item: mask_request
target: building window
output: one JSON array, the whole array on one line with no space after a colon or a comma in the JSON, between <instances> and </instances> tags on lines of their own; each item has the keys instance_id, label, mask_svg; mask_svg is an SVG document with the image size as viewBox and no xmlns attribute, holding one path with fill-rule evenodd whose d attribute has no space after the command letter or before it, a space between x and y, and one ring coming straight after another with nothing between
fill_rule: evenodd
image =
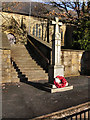
<instances>
[{"instance_id":1,"label":"building window","mask_svg":"<svg viewBox=\"0 0 90 120\"><path fill-rule=\"evenodd\" d=\"M39 27L39 39L41 36L41 29Z\"/></svg>"},{"instance_id":2,"label":"building window","mask_svg":"<svg viewBox=\"0 0 90 120\"><path fill-rule=\"evenodd\" d=\"M35 35L35 27L33 27L33 35Z\"/></svg>"},{"instance_id":3,"label":"building window","mask_svg":"<svg viewBox=\"0 0 90 120\"><path fill-rule=\"evenodd\" d=\"M36 24L36 38L38 35L38 24Z\"/></svg>"},{"instance_id":4,"label":"building window","mask_svg":"<svg viewBox=\"0 0 90 120\"><path fill-rule=\"evenodd\" d=\"M8 40L9 40L10 44L15 44L16 43L16 39L14 35L11 33L10 32L7 36Z\"/></svg>"}]
</instances>

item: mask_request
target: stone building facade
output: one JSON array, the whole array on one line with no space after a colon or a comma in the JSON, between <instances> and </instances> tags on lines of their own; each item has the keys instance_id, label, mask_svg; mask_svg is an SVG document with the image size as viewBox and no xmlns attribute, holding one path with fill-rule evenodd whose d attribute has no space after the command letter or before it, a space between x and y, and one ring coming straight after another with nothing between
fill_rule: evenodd
<instances>
[{"instance_id":1,"label":"stone building facade","mask_svg":"<svg viewBox=\"0 0 90 120\"><path fill-rule=\"evenodd\" d=\"M9 19L9 18L13 17L19 26L15 26L17 27L21 30L20 28L22 27L22 29L25 28L28 33L29 34L35 36L40 39L40 40L45 41L51 44L52 44L52 37L54 30L53 24L52 26L50 23L48 27L48 21L47 19L32 17L34 16L27 16L18 14L8 13L2 12L3 17L2 18L3 25L6 21L8 25L7 19L8 21ZM90 75L90 52L87 51L87 52L80 50L70 50L62 49L61 61L63 66L64 64L64 71L65 77L72 76L76 76L82 74L86 74ZM0 49L0 58L2 58L2 62L0 62L0 71L2 71L2 82L17 82L20 80L18 79L12 79L12 73L11 56L11 50L9 46L10 45L6 45L1 48ZM25 34L21 36L19 35L21 34L16 33L16 27L13 32L11 29L8 29L4 32L7 34L11 33L12 34L15 36L16 40L16 44L21 44L22 42L22 37L25 44L27 40ZM60 31L62 35L61 37L62 39L62 46L64 46L64 37L66 28L67 27L63 24L60 29L62 30ZM49 38L47 32L49 29ZM8 43L9 42L5 42L4 40L4 43ZM19 32L23 33L22 31ZM3 36L2 39L3 40ZM6 37L5 39L7 39Z\"/></svg>"},{"instance_id":2,"label":"stone building facade","mask_svg":"<svg viewBox=\"0 0 90 120\"><path fill-rule=\"evenodd\" d=\"M52 37L54 33L54 26L50 24L50 20L49 22L48 19L34 17L32 16L28 16L19 14L13 13L2 12L2 15L5 17L2 17L2 21L3 23L7 22L7 24L9 23L5 20L8 19L8 20L13 17L16 21L18 23L19 27L23 27L23 24L25 28L28 33L29 34L33 35L41 39L42 40L43 40L50 43L51 45L52 43ZM60 28L61 37L62 45L63 47L64 45L64 39L66 27L64 23ZM6 34L12 33L16 38L16 43L20 43L21 39L19 38L21 37L16 34L15 35L15 30L14 32L9 29L7 29L6 32Z\"/></svg>"}]
</instances>

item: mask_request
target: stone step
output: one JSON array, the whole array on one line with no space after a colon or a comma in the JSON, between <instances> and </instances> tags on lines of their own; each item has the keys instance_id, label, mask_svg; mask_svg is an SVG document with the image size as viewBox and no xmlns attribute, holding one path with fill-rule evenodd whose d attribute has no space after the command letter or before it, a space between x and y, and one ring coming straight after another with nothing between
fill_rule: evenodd
<instances>
[{"instance_id":1,"label":"stone step","mask_svg":"<svg viewBox=\"0 0 90 120\"><path fill-rule=\"evenodd\" d=\"M31 73L35 73L35 70L27 70L29 69L25 70L23 70L21 71L20 69L16 71L18 72L16 73L21 74L27 74L27 75ZM42 70L41 73L47 74L48 73L44 73L46 72Z\"/></svg>"},{"instance_id":2,"label":"stone step","mask_svg":"<svg viewBox=\"0 0 90 120\"><path fill-rule=\"evenodd\" d=\"M24 62L28 63L33 62L31 63L36 63L36 61L27 59L22 59L24 58L20 59L16 60L18 59L15 60L15 59L12 60L16 62L14 63L18 62L19 63L26 63Z\"/></svg>"},{"instance_id":3,"label":"stone step","mask_svg":"<svg viewBox=\"0 0 90 120\"><path fill-rule=\"evenodd\" d=\"M36 75L36 77L34 73L34 75L28 75L30 76L26 75L23 74L22 76L22 74L20 75L19 73L18 77L20 78L24 78L33 79L37 79L41 78L45 79L43 78L48 79L48 76L44 75L45 74L41 75Z\"/></svg>"},{"instance_id":4,"label":"stone step","mask_svg":"<svg viewBox=\"0 0 90 120\"><path fill-rule=\"evenodd\" d=\"M23 68L22 71L23 72L39 72L37 73L41 72L40 73L44 72L45 74L45 72L42 68L38 69L40 68L35 69L34 68L32 69L31 69L27 68L29 69L25 68L27 69Z\"/></svg>"},{"instance_id":5,"label":"stone step","mask_svg":"<svg viewBox=\"0 0 90 120\"><path fill-rule=\"evenodd\" d=\"M11 54L18 54L22 53L22 55L26 53L27 53L29 52L24 49L22 49L15 51L14 49L13 51L12 49ZM25 50L25 51L24 52L24 50Z\"/></svg>"},{"instance_id":6,"label":"stone step","mask_svg":"<svg viewBox=\"0 0 90 120\"><path fill-rule=\"evenodd\" d=\"M23 65L19 65L17 64L19 68L20 69L24 67L27 68L36 68L37 66L37 68L41 67L35 64Z\"/></svg>"},{"instance_id":7,"label":"stone step","mask_svg":"<svg viewBox=\"0 0 90 120\"><path fill-rule=\"evenodd\" d=\"M15 68L14 67L12 63L11 65L11 82L20 82L20 79L18 77L18 73L17 73Z\"/></svg>"},{"instance_id":8,"label":"stone step","mask_svg":"<svg viewBox=\"0 0 90 120\"><path fill-rule=\"evenodd\" d=\"M33 74L48 74L44 72L46 71L40 70L42 71L38 70L40 72L38 72L34 70L33 70L29 71L31 70L23 71L23 69L21 73L24 74L28 74L26 75Z\"/></svg>"},{"instance_id":9,"label":"stone step","mask_svg":"<svg viewBox=\"0 0 90 120\"><path fill-rule=\"evenodd\" d=\"M32 58L28 56L29 57L25 56L26 57L22 56L24 57L20 56L12 56L13 61L14 60L23 60L21 59L26 60L35 60L33 59ZM19 59L17 59L17 58L18 58Z\"/></svg>"},{"instance_id":10,"label":"stone step","mask_svg":"<svg viewBox=\"0 0 90 120\"><path fill-rule=\"evenodd\" d=\"M19 74L17 72L13 72L11 71L12 76L17 76Z\"/></svg>"},{"instance_id":11,"label":"stone step","mask_svg":"<svg viewBox=\"0 0 90 120\"><path fill-rule=\"evenodd\" d=\"M20 54L15 53L11 53L11 56L20 56L25 57L26 55L27 54L27 57L31 57L28 53L24 53L25 54L19 53Z\"/></svg>"},{"instance_id":12,"label":"stone step","mask_svg":"<svg viewBox=\"0 0 90 120\"><path fill-rule=\"evenodd\" d=\"M21 58L26 59L33 59L31 58L33 57L29 56L24 55L26 56L17 55L13 55L11 56L14 60L16 57L16 60L18 56L18 59L23 59Z\"/></svg>"},{"instance_id":13,"label":"stone step","mask_svg":"<svg viewBox=\"0 0 90 120\"><path fill-rule=\"evenodd\" d=\"M43 80L47 80L48 82L48 78L42 77L38 77L40 78L28 78L28 81L36 81Z\"/></svg>"},{"instance_id":14,"label":"stone step","mask_svg":"<svg viewBox=\"0 0 90 120\"><path fill-rule=\"evenodd\" d=\"M27 75L25 76L29 79L34 79L43 78L44 80L44 78L48 79L48 76L41 75L40 77L40 75L35 77L35 75L27 76Z\"/></svg>"},{"instance_id":15,"label":"stone step","mask_svg":"<svg viewBox=\"0 0 90 120\"><path fill-rule=\"evenodd\" d=\"M47 80L48 82L48 78L46 77L45 79L45 77L33 78L26 78L22 77L21 76L20 81L24 81L22 82L27 81L36 81L43 80L41 81L45 80L46 81Z\"/></svg>"},{"instance_id":16,"label":"stone step","mask_svg":"<svg viewBox=\"0 0 90 120\"><path fill-rule=\"evenodd\" d=\"M36 61L35 61L31 59L32 60L28 59L22 59L24 58L20 59L16 60L18 59L15 60L14 58L13 61L21 63L27 62L31 62L36 63Z\"/></svg>"},{"instance_id":17,"label":"stone step","mask_svg":"<svg viewBox=\"0 0 90 120\"><path fill-rule=\"evenodd\" d=\"M29 75L24 75L28 78L35 78L44 77L42 78L46 77L47 79L48 76L44 74L40 75L36 74L37 75L33 74L34 75L31 74Z\"/></svg>"},{"instance_id":18,"label":"stone step","mask_svg":"<svg viewBox=\"0 0 90 120\"><path fill-rule=\"evenodd\" d=\"M11 72L16 72L16 69L12 68L14 69L11 68Z\"/></svg>"},{"instance_id":19,"label":"stone step","mask_svg":"<svg viewBox=\"0 0 90 120\"><path fill-rule=\"evenodd\" d=\"M48 74L44 72L46 71L36 72L32 71L32 72L27 71L25 72L19 72L19 76L29 77L27 78L32 77L37 77L35 78L40 77L48 77Z\"/></svg>"},{"instance_id":20,"label":"stone step","mask_svg":"<svg viewBox=\"0 0 90 120\"><path fill-rule=\"evenodd\" d=\"M22 71L19 70L21 69L17 70L17 72L26 73L32 73L32 74L36 73L40 74L45 73L45 71L41 69L22 69ZM46 72L46 74L47 74L47 73Z\"/></svg>"},{"instance_id":21,"label":"stone step","mask_svg":"<svg viewBox=\"0 0 90 120\"><path fill-rule=\"evenodd\" d=\"M35 70L44 70L38 66L37 68L35 67L30 67L32 68L28 67L29 68L25 67L21 66L23 67L16 67L16 71L22 71L20 72L24 71L28 71L32 70L30 71ZM35 69L34 70L34 68L35 68Z\"/></svg>"},{"instance_id":22,"label":"stone step","mask_svg":"<svg viewBox=\"0 0 90 120\"><path fill-rule=\"evenodd\" d=\"M39 66L36 67L34 68L35 67L24 68L21 70L25 71L28 70L26 71L31 70L42 70L44 69Z\"/></svg>"},{"instance_id":23,"label":"stone step","mask_svg":"<svg viewBox=\"0 0 90 120\"><path fill-rule=\"evenodd\" d=\"M12 79L19 79L18 75L16 76L11 76Z\"/></svg>"},{"instance_id":24,"label":"stone step","mask_svg":"<svg viewBox=\"0 0 90 120\"><path fill-rule=\"evenodd\" d=\"M17 72L17 75L14 71L13 69L12 73L12 77L15 79L16 78L20 78L20 80L27 80L27 79L31 81L38 80L46 80L44 79L48 80L48 74L46 73L45 72L36 62L30 55L25 47L26 46L22 46L18 45L16 46L14 46L12 47L12 51L11 56L12 54L12 60L15 61L15 65L16 63L15 67Z\"/></svg>"},{"instance_id":25,"label":"stone step","mask_svg":"<svg viewBox=\"0 0 90 120\"><path fill-rule=\"evenodd\" d=\"M18 78L18 74L17 76L11 76L11 81L14 82L20 82L20 79Z\"/></svg>"},{"instance_id":26,"label":"stone step","mask_svg":"<svg viewBox=\"0 0 90 120\"><path fill-rule=\"evenodd\" d=\"M38 66L36 63L32 62L26 62L22 63L21 61L21 63L16 61L16 64L20 66L29 66L27 65L34 66Z\"/></svg>"},{"instance_id":27,"label":"stone step","mask_svg":"<svg viewBox=\"0 0 90 120\"><path fill-rule=\"evenodd\" d=\"M40 76L36 77L32 76L27 78L30 79L37 79L35 80L40 79L47 79L48 81L48 77L46 76Z\"/></svg>"}]
</instances>

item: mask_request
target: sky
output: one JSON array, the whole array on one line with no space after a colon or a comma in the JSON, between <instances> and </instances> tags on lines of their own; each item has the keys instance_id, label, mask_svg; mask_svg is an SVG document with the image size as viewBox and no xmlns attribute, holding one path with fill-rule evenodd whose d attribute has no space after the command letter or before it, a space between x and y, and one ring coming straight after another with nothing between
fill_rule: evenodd
<instances>
[{"instance_id":1,"label":"sky","mask_svg":"<svg viewBox=\"0 0 90 120\"><path fill-rule=\"evenodd\" d=\"M62 0L0 0L0 2L31 2L29 1L38 2L50 2L51 1L60 2ZM65 3L65 1L68 2L72 2L73 1L74 2L78 0L63 0ZM90 1L88 0L79 0L80 2L85 1Z\"/></svg>"}]
</instances>

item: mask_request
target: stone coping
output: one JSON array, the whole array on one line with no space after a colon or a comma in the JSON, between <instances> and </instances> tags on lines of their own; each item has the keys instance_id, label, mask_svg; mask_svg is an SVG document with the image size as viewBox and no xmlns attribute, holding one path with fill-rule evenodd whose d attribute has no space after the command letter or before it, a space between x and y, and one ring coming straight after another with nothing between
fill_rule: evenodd
<instances>
[{"instance_id":1,"label":"stone coping","mask_svg":"<svg viewBox=\"0 0 90 120\"><path fill-rule=\"evenodd\" d=\"M45 120L51 120L56 118L59 119L67 116L71 116L70 115L78 113L84 110L90 109L90 102L86 102L88 103L84 103L73 107L69 108L56 112L49 114L38 117L37 117L31 120L42 120L40 119Z\"/></svg>"},{"instance_id":2,"label":"stone coping","mask_svg":"<svg viewBox=\"0 0 90 120\"><path fill-rule=\"evenodd\" d=\"M33 38L37 41L43 44L49 48L50 49L52 49L52 45L51 47L50 43L46 42L39 38L35 36L30 34L29 36Z\"/></svg>"}]
</instances>

